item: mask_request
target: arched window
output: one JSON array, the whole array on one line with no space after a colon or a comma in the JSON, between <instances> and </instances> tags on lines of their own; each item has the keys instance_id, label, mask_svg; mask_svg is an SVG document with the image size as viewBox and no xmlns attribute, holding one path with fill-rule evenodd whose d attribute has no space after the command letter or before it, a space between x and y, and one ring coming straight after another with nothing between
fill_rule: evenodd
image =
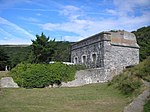
<instances>
[{"instance_id":1,"label":"arched window","mask_svg":"<svg viewBox=\"0 0 150 112\"><path fill-rule=\"evenodd\" d=\"M86 63L87 59L87 57L88 56L84 55L82 57L82 63Z\"/></svg>"},{"instance_id":2,"label":"arched window","mask_svg":"<svg viewBox=\"0 0 150 112\"><path fill-rule=\"evenodd\" d=\"M96 54L92 54L93 63L94 62L96 62Z\"/></svg>"},{"instance_id":3,"label":"arched window","mask_svg":"<svg viewBox=\"0 0 150 112\"><path fill-rule=\"evenodd\" d=\"M77 64L78 62L78 57L75 57L74 59L74 63Z\"/></svg>"},{"instance_id":4,"label":"arched window","mask_svg":"<svg viewBox=\"0 0 150 112\"><path fill-rule=\"evenodd\" d=\"M97 59L97 53L92 53L91 58L92 62L95 63L96 63Z\"/></svg>"}]
</instances>

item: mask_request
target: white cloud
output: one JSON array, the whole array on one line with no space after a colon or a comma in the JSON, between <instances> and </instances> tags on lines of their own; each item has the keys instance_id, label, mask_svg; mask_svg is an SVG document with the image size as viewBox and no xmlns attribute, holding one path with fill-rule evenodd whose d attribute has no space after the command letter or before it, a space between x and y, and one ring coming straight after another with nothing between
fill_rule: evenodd
<instances>
[{"instance_id":1,"label":"white cloud","mask_svg":"<svg viewBox=\"0 0 150 112\"><path fill-rule=\"evenodd\" d=\"M48 23L41 25L43 28L43 29L53 31L59 30L60 31L71 32L76 34L79 35L79 36L75 38L73 37L74 40L78 40L84 37L84 38L88 36L92 35L96 33L98 33L105 30L110 30L110 26L115 27L116 23L116 22L110 20L94 21L88 20L84 20L76 19L76 20L69 22L64 23L60 24L62 23L58 24ZM67 38L71 36L66 36Z\"/></svg>"},{"instance_id":2,"label":"white cloud","mask_svg":"<svg viewBox=\"0 0 150 112\"><path fill-rule=\"evenodd\" d=\"M149 7L150 5L150 4L149 0L114 0L114 4L116 8L115 7L115 11L119 12L118 13L118 15L125 16L129 14L127 13L131 13L134 14L135 12L135 10L139 10L140 8L140 12L141 11L147 7Z\"/></svg>"},{"instance_id":3,"label":"white cloud","mask_svg":"<svg viewBox=\"0 0 150 112\"><path fill-rule=\"evenodd\" d=\"M80 36L74 37L73 35L72 38L75 41L79 40L86 37L102 31L113 30L111 29L120 30L118 29L123 30L131 31L136 30L136 29L149 24L150 22L149 17L150 19L150 13L148 12L142 12L142 14L141 15L131 16L127 14L130 12L135 13L134 11L134 7L138 4L139 6L140 4L142 2L142 4L142 6L147 5L143 1L137 3L137 2L133 0L135 2L131 2L128 0L125 2L120 2L123 0L114 0L114 1L116 8L114 9L106 9L106 13L113 14L107 18L102 17L98 17L94 20L86 17L86 13L90 13L85 11L83 15L83 10L77 7L73 6L69 6L63 7L64 9L60 11L62 15L69 19L67 20L69 21L62 23L51 23L51 22L39 25L45 30L56 31L60 31L71 32L76 34ZM64 38L71 40L71 36L67 36L67 34ZM130 4L127 6L123 6L128 4L128 2L132 3L130 6ZM124 9L125 8L127 9Z\"/></svg>"},{"instance_id":4,"label":"white cloud","mask_svg":"<svg viewBox=\"0 0 150 112\"><path fill-rule=\"evenodd\" d=\"M35 23L40 22L40 20L36 18L31 17L25 18L27 17L20 17L20 19L30 22Z\"/></svg>"},{"instance_id":5,"label":"white cloud","mask_svg":"<svg viewBox=\"0 0 150 112\"><path fill-rule=\"evenodd\" d=\"M53 8L50 9L46 7L49 7L48 3L46 4L40 0L37 1L39 2L35 2L31 0L27 0L26 3L32 4L36 4L36 6L40 6L42 7L31 9L33 8L12 8L10 9L18 10L39 11L50 11L59 12L60 16L65 16L67 20L56 23L49 22L42 24L38 24L45 30L54 31L54 32L58 31L62 31L74 33L79 36L69 36L67 35L63 37L63 38L74 41L79 40L86 37L102 31L110 30L114 29L118 30L119 29L130 31L135 30L143 26L148 25L150 24L150 19L149 21L150 16L150 12L146 10L147 11L143 10L147 8L150 4L149 0L115 0L111 3L112 7L112 8L109 9L108 7L102 11L99 10L99 9L91 11L85 11L86 8L82 9L82 7L78 7L71 5L66 5L64 6L58 3L56 4L61 7ZM12 22L9 23L5 21L5 23L10 24L6 26L10 26L16 30L20 32L24 32L22 33L29 36L25 36L33 39L33 34L31 37L30 33L23 29L18 29L17 25L10 23ZM35 18L30 17L28 18L21 18L24 20L37 23L40 21L39 20ZM140 15L136 15L135 9L136 10L140 10ZM42 19L41 13L37 13L36 15L41 17ZM104 2L108 2L107 0L103 0ZM0 17L0 21L2 22L2 20ZM6 32L9 33L10 35L10 32ZM49 0L45 1L48 2L48 1ZM94 2L93 3L96 5Z\"/></svg>"},{"instance_id":6,"label":"white cloud","mask_svg":"<svg viewBox=\"0 0 150 112\"><path fill-rule=\"evenodd\" d=\"M30 43L31 39L33 39L36 37L34 36L30 33L24 29L9 21L1 17L0 18L0 32L1 30L0 35L3 37L0 37L0 44L4 44L6 41L6 45L8 43L25 43L23 44L27 43ZM7 37L7 42L6 40Z\"/></svg>"}]
</instances>

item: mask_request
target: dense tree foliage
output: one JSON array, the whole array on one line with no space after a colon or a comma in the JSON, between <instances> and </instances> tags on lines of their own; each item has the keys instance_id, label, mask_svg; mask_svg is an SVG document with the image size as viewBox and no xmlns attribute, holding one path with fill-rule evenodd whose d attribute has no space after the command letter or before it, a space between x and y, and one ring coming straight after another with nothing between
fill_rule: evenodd
<instances>
[{"instance_id":1,"label":"dense tree foliage","mask_svg":"<svg viewBox=\"0 0 150 112\"><path fill-rule=\"evenodd\" d=\"M26 62L33 63L37 62L35 60L35 56L33 52L32 46L26 45L2 45L0 46L6 53L7 51L7 53L10 58L9 57L10 63L11 68L15 67L18 64L22 62ZM51 56L52 57L50 57L52 61L58 61L62 62L64 61L69 62L70 60L70 50L71 42L65 41L50 41L50 44L53 46L54 52Z\"/></svg>"},{"instance_id":2,"label":"dense tree foliage","mask_svg":"<svg viewBox=\"0 0 150 112\"><path fill-rule=\"evenodd\" d=\"M0 49L0 70L5 70L5 66L9 66L9 58L6 52L1 48Z\"/></svg>"},{"instance_id":3,"label":"dense tree foliage","mask_svg":"<svg viewBox=\"0 0 150 112\"><path fill-rule=\"evenodd\" d=\"M55 52L52 57L53 62L54 61L58 61L63 62L63 61L68 62L72 61L70 59L71 55L70 52L71 42L65 41L58 41L57 43L56 41Z\"/></svg>"},{"instance_id":4,"label":"dense tree foliage","mask_svg":"<svg viewBox=\"0 0 150 112\"><path fill-rule=\"evenodd\" d=\"M41 36L37 35L36 36L36 40L32 40L32 44L31 47L32 45L33 58L34 56L33 61L35 63L49 63L51 60L53 53L54 55L55 40L50 40L49 42L49 37L47 38L42 32Z\"/></svg>"},{"instance_id":5,"label":"dense tree foliage","mask_svg":"<svg viewBox=\"0 0 150 112\"><path fill-rule=\"evenodd\" d=\"M137 30L138 31L134 31L131 33L134 33L136 35L138 44L139 44L140 48L140 60L143 61L141 60L148 58L146 57L150 56L150 26L146 27L143 27Z\"/></svg>"},{"instance_id":6,"label":"dense tree foliage","mask_svg":"<svg viewBox=\"0 0 150 112\"><path fill-rule=\"evenodd\" d=\"M31 52L31 47L28 45L2 45L0 46L2 50L3 50L8 54L10 65L11 68L15 67L18 63L25 62L28 60L30 52Z\"/></svg>"}]
</instances>

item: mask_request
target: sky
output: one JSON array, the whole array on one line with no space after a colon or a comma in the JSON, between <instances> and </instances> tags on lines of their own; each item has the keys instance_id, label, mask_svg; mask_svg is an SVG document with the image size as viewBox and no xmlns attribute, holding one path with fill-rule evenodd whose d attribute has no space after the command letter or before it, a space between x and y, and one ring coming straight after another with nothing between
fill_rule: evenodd
<instances>
[{"instance_id":1,"label":"sky","mask_svg":"<svg viewBox=\"0 0 150 112\"><path fill-rule=\"evenodd\" d=\"M35 40L37 35L41 35L42 31L48 38L49 36L51 40L55 39L57 41L68 41L75 42L83 39L100 32L112 30L119 30L134 31L141 27L145 27L150 25L150 0L0 0L0 44L30 44L33 42L30 40Z\"/></svg>"}]
</instances>

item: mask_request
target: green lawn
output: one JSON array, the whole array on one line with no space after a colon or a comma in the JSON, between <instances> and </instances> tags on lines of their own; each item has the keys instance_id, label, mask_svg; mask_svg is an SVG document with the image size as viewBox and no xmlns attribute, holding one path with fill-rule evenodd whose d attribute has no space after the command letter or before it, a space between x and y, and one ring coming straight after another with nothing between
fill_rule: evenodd
<instances>
[{"instance_id":1,"label":"green lawn","mask_svg":"<svg viewBox=\"0 0 150 112\"><path fill-rule=\"evenodd\" d=\"M80 87L70 88L53 88L33 89L25 89L21 88L17 89L1 89L0 94L0 112L122 112L123 109L125 105L129 102L130 98L128 98L120 94L117 90L107 86L106 84L91 84L93 85L88 85Z\"/></svg>"}]
</instances>

